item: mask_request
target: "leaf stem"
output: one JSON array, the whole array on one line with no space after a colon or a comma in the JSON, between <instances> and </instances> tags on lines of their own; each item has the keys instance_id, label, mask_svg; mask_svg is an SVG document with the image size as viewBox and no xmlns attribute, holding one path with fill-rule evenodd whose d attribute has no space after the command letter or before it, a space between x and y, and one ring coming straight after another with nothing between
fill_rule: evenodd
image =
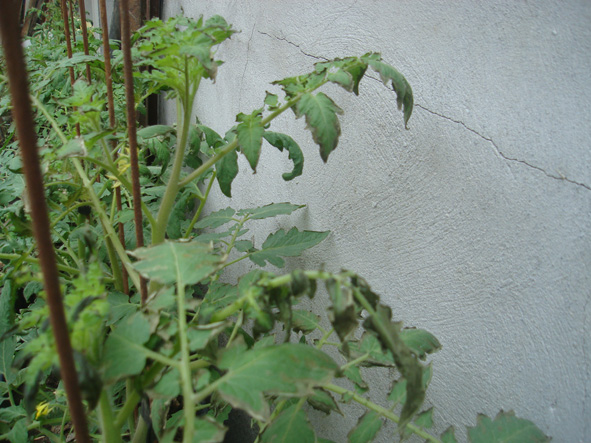
<instances>
[{"instance_id":1,"label":"leaf stem","mask_svg":"<svg viewBox=\"0 0 591 443\"><path fill-rule=\"evenodd\" d=\"M380 406L361 396L354 392L333 384L325 384L323 388L341 395L345 395L349 396L358 403L374 411L388 419L398 424L401 418L387 409ZM411 423L407 424L405 429L432 443L441 443L441 441L415 425Z\"/></svg>"},{"instance_id":2,"label":"leaf stem","mask_svg":"<svg viewBox=\"0 0 591 443\"><path fill-rule=\"evenodd\" d=\"M198 221L206 202L215 179L217 172L214 170L211 178L209 182L204 196L200 200L200 204L198 208L185 233L186 238L192 231L196 222Z\"/></svg>"}]
</instances>

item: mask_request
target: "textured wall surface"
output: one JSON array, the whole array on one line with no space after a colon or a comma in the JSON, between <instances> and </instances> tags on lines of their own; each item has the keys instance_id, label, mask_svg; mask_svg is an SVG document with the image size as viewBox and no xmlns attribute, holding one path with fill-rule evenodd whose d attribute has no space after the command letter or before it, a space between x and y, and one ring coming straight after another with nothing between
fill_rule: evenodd
<instances>
[{"instance_id":1,"label":"textured wall surface","mask_svg":"<svg viewBox=\"0 0 591 443\"><path fill-rule=\"evenodd\" d=\"M415 110L406 131L393 92L374 79L363 80L359 98L333 87L329 93L344 110L340 145L324 166L304 122L286 114L272 126L293 136L307 155L303 176L285 184L280 175L291 167L286 155L268 146L263 150L258 171L253 175L242 157L231 201L216 189L210 211L230 205L237 208L283 201L308 204L304 211L252 227L259 245L270 230L295 224L301 229L332 230L329 239L289 265L337 271L344 267L362 274L388 302L399 320L432 331L444 346L434 357L434 376L428 396L438 428L474 426L478 411L493 416L501 409L514 409L519 416L533 420L557 442L588 442L591 431L591 305L591 251L589 238L591 221L591 3L583 0L525 2L349 1L209 1L171 0L164 3L167 17L182 12L191 16L221 14L241 32L220 48L218 56L225 61L214 84L203 84L195 112L204 123L223 133L234 124L235 114L261 107L266 90L278 92L269 82L307 71L319 60L378 51L407 77L415 93ZM344 417L317 418L320 435L345 442ZM376 400L390 384L386 370L373 381ZM384 432L381 441L392 441Z\"/></svg>"}]
</instances>

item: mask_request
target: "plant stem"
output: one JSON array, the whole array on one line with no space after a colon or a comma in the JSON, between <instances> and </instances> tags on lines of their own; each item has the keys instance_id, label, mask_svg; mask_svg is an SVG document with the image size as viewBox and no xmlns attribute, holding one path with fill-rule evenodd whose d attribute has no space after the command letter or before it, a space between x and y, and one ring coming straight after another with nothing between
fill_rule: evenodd
<instances>
[{"instance_id":1,"label":"plant stem","mask_svg":"<svg viewBox=\"0 0 591 443\"><path fill-rule=\"evenodd\" d=\"M18 254L14 254L0 253L0 259L12 260L23 259L23 261L39 265L39 259L32 257L27 257L23 258L23 256ZM79 269L64 265L57 264L57 268L62 271L75 274L79 274L81 272Z\"/></svg>"},{"instance_id":2,"label":"plant stem","mask_svg":"<svg viewBox=\"0 0 591 443\"><path fill-rule=\"evenodd\" d=\"M354 392L333 384L328 384L323 386L323 388L341 395L347 395L349 396L358 403L374 411L388 419L398 424L401 418L389 410L378 405L362 397ZM415 425L410 423L406 425L406 429L432 443L441 443L441 441Z\"/></svg>"},{"instance_id":3,"label":"plant stem","mask_svg":"<svg viewBox=\"0 0 591 443\"><path fill-rule=\"evenodd\" d=\"M119 433L114 425L113 415L111 407L106 389L103 389L100 396L99 403L99 417L101 425L103 441L105 443L116 443L122 441Z\"/></svg>"},{"instance_id":4,"label":"plant stem","mask_svg":"<svg viewBox=\"0 0 591 443\"><path fill-rule=\"evenodd\" d=\"M156 220L156 224L153 228L152 233L152 244L156 245L164 241L167 226L169 218L175 203L176 198L180 189L179 180L187 144L190 124L191 112L195 96L189 97L189 91L190 87L187 57L185 57L185 95L183 99L177 99L177 109L182 106L183 108L183 115L181 131L181 136L177 145L173 164L168 183L160 205Z\"/></svg>"},{"instance_id":5,"label":"plant stem","mask_svg":"<svg viewBox=\"0 0 591 443\"><path fill-rule=\"evenodd\" d=\"M206 202L215 179L217 172L214 170L211 178L208 184L205 194L201 200L200 198L200 204L190 224L185 233L186 238L192 231L196 222L198 221Z\"/></svg>"}]
</instances>

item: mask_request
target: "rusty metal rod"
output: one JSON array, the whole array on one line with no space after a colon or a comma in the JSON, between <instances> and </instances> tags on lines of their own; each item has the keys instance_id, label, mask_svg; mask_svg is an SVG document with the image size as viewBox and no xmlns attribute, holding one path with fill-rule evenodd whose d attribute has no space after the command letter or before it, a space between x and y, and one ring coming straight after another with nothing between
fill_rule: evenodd
<instances>
[{"instance_id":1,"label":"rusty metal rod","mask_svg":"<svg viewBox=\"0 0 591 443\"><path fill-rule=\"evenodd\" d=\"M101 22L102 30L103 49L105 66L105 78L107 90L107 96L109 120L109 124L112 129L116 129L115 109L114 105L112 79L112 74L108 28L108 20L105 0L99 0ZM125 294L130 294L127 269L122 264L123 290ZM115 190L116 206L119 213L122 211L121 188L116 186ZM118 223L118 236L121 243L125 248L125 238L124 227L122 223ZM114 148L115 142L113 140L112 144ZM114 156L116 159L117 155L115 152Z\"/></svg>"},{"instance_id":2,"label":"rusty metal rod","mask_svg":"<svg viewBox=\"0 0 591 443\"><path fill-rule=\"evenodd\" d=\"M68 0L69 14L70 21L71 25L72 39L74 43L77 41L76 36L76 29L74 21L73 5L72 0Z\"/></svg>"},{"instance_id":3,"label":"rusty metal rod","mask_svg":"<svg viewBox=\"0 0 591 443\"><path fill-rule=\"evenodd\" d=\"M86 17L85 0L79 0L79 8L81 20L81 26L83 39L83 43L84 51L85 55L89 55L89 51L88 34ZM91 83L91 75L90 66L88 62L86 64L86 74L88 82Z\"/></svg>"},{"instance_id":4,"label":"rusty metal rod","mask_svg":"<svg viewBox=\"0 0 591 443\"><path fill-rule=\"evenodd\" d=\"M130 29L129 6L128 0L120 0L121 37L124 67L124 74L126 98L126 108L130 154L130 165L132 180L132 190L134 215L137 247L142 247L144 244L141 206L141 196L139 180L139 172L137 148L136 117L131 54L130 39ZM146 303L147 295L147 285L145 279L141 277L140 284L140 291L142 304Z\"/></svg>"},{"instance_id":5,"label":"rusty metal rod","mask_svg":"<svg viewBox=\"0 0 591 443\"><path fill-rule=\"evenodd\" d=\"M0 19L0 28L13 107L12 111L17 130L28 195L30 202L32 221L49 309L50 320L59 358L61 375L65 388L77 442L82 443L90 442L85 414L79 389L77 377L60 290L56 260L52 242L48 212L44 196L45 192L38 154L35 126L28 89L26 68L21 44L18 13L21 1L17 0L4 0L3 9Z\"/></svg>"},{"instance_id":6,"label":"rusty metal rod","mask_svg":"<svg viewBox=\"0 0 591 443\"><path fill-rule=\"evenodd\" d=\"M62 16L64 23L64 32L66 41L68 58L72 58L72 47L71 43L69 26L68 19L68 13L66 4L66 0L61 0L61 8ZM75 81L74 71L72 66L69 67L69 72L71 85L73 85Z\"/></svg>"}]
</instances>

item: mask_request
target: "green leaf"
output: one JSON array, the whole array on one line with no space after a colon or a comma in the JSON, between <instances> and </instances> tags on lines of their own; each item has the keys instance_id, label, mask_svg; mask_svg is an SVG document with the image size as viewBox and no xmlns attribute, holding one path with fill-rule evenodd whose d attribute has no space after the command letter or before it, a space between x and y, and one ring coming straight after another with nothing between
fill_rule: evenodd
<instances>
[{"instance_id":1,"label":"green leaf","mask_svg":"<svg viewBox=\"0 0 591 443\"><path fill-rule=\"evenodd\" d=\"M346 377L354 383L358 391L366 392L370 388L367 384L363 379L359 367L355 366L350 366L345 369L344 374Z\"/></svg>"},{"instance_id":2,"label":"green leaf","mask_svg":"<svg viewBox=\"0 0 591 443\"><path fill-rule=\"evenodd\" d=\"M383 423L380 415L374 411L369 410L358 421L356 427L351 430L348 435L348 441L352 443L361 443L370 442L374 439L381 428Z\"/></svg>"},{"instance_id":3,"label":"green leaf","mask_svg":"<svg viewBox=\"0 0 591 443\"><path fill-rule=\"evenodd\" d=\"M416 354L419 359L424 360L426 356L441 349L441 344L434 335L425 330L412 328L405 328L400 333L400 337L405 344Z\"/></svg>"},{"instance_id":4,"label":"green leaf","mask_svg":"<svg viewBox=\"0 0 591 443\"><path fill-rule=\"evenodd\" d=\"M161 377L154 387L152 391L159 397L169 399L177 397L180 393L181 390L180 385L180 376L179 372L176 368L172 368Z\"/></svg>"},{"instance_id":5,"label":"green leaf","mask_svg":"<svg viewBox=\"0 0 591 443\"><path fill-rule=\"evenodd\" d=\"M418 414L414 421L414 423L418 426L422 428L427 429L431 428L433 425L433 408L431 408L427 410Z\"/></svg>"},{"instance_id":6,"label":"green leaf","mask_svg":"<svg viewBox=\"0 0 591 443\"><path fill-rule=\"evenodd\" d=\"M235 150L233 150L226 155L215 164L217 175L217 179L221 190L227 197L231 197L231 185L238 172L237 154Z\"/></svg>"},{"instance_id":7,"label":"green leaf","mask_svg":"<svg viewBox=\"0 0 591 443\"><path fill-rule=\"evenodd\" d=\"M281 413L264 432L261 437L261 443L312 443L316 442L316 437L313 429L307 419L305 412L297 404L289 407L283 411Z\"/></svg>"},{"instance_id":8,"label":"green leaf","mask_svg":"<svg viewBox=\"0 0 591 443\"><path fill-rule=\"evenodd\" d=\"M328 236L329 231L320 232L312 231L300 231L295 227L286 233L283 229L269 235L263 244L260 251L253 253L249 258L256 264L262 267L266 265L266 261L275 266L280 268L284 266L285 262L281 257L292 257L300 255L303 251L318 244Z\"/></svg>"},{"instance_id":9,"label":"green leaf","mask_svg":"<svg viewBox=\"0 0 591 443\"><path fill-rule=\"evenodd\" d=\"M367 63L370 66L380 75L382 81L386 86L390 80L393 89L397 95L397 104L399 109L403 109L405 127L413 111L413 93L411 87L403 75L393 67L383 62L379 53L368 53L361 58L363 62Z\"/></svg>"},{"instance_id":10,"label":"green leaf","mask_svg":"<svg viewBox=\"0 0 591 443\"><path fill-rule=\"evenodd\" d=\"M107 321L106 325L109 326L116 323L121 319L126 317L138 310L138 306L130 301L129 295L117 292L107 294L107 300L110 306L109 313L109 318Z\"/></svg>"},{"instance_id":11,"label":"green leaf","mask_svg":"<svg viewBox=\"0 0 591 443\"><path fill-rule=\"evenodd\" d=\"M376 332L383 347L391 351L398 369L407 382L406 391L406 397L400 417L399 428L401 435L404 431L407 424L422 405L425 395L425 389L422 384L423 368L414 354L406 345L400 337L400 332L401 324L392 322L391 319L391 309L387 306L379 304L376 309L375 315L371 315L364 323L364 327L368 330L372 330Z\"/></svg>"},{"instance_id":12,"label":"green leaf","mask_svg":"<svg viewBox=\"0 0 591 443\"><path fill-rule=\"evenodd\" d=\"M313 312L305 310L292 310L292 326L293 330L297 332L301 331L305 334L312 332L321 327L320 322L320 316L313 313Z\"/></svg>"},{"instance_id":13,"label":"green leaf","mask_svg":"<svg viewBox=\"0 0 591 443\"><path fill-rule=\"evenodd\" d=\"M405 378L400 378L394 382L390 393L388 397L389 401L393 402L393 407L399 403L404 404L406 401L406 390L407 384ZM433 372L431 363L423 368L422 385L424 388L426 390L431 380Z\"/></svg>"},{"instance_id":14,"label":"green leaf","mask_svg":"<svg viewBox=\"0 0 591 443\"><path fill-rule=\"evenodd\" d=\"M78 157L83 156L87 154L87 150L85 144L84 139L79 137L73 138L75 139L70 140L57 150L57 156L61 159L71 157Z\"/></svg>"},{"instance_id":15,"label":"green leaf","mask_svg":"<svg viewBox=\"0 0 591 443\"><path fill-rule=\"evenodd\" d=\"M239 145L241 150L248 160L252 169L256 172L256 167L258 163L262 143L262 139L264 131L262 124L261 110L255 110L252 114L248 115L241 113L237 115L237 121L241 122L236 128Z\"/></svg>"},{"instance_id":16,"label":"green leaf","mask_svg":"<svg viewBox=\"0 0 591 443\"><path fill-rule=\"evenodd\" d=\"M263 136L267 142L278 149L282 152L285 148L289 153L288 158L293 161L294 166L291 172L282 174L282 178L286 181L291 180L301 175L303 171L304 157L299 145L289 136L284 134L274 132L266 131Z\"/></svg>"},{"instance_id":17,"label":"green leaf","mask_svg":"<svg viewBox=\"0 0 591 443\"><path fill-rule=\"evenodd\" d=\"M300 344L289 343L261 348L247 350L245 345L238 341L235 345L225 351L218 363L219 368L229 371L218 381L218 392L222 398L237 408L243 409L256 419L264 421L268 420L270 414L269 406L263 395L303 396L313 393L313 387L321 386L333 379L339 369L337 364L326 354L312 347Z\"/></svg>"},{"instance_id":18,"label":"green leaf","mask_svg":"<svg viewBox=\"0 0 591 443\"><path fill-rule=\"evenodd\" d=\"M316 389L313 396L308 397L307 401L313 408L321 411L328 415L331 411L335 411L342 415L343 415L338 405L330 393L322 389Z\"/></svg>"},{"instance_id":19,"label":"green leaf","mask_svg":"<svg viewBox=\"0 0 591 443\"><path fill-rule=\"evenodd\" d=\"M340 283L333 279L328 279L325 283L332 304L329 309L330 311L329 316L335 330L341 340L345 340L347 336L357 328L358 324L355 306L351 289L347 287L341 287Z\"/></svg>"},{"instance_id":20,"label":"green leaf","mask_svg":"<svg viewBox=\"0 0 591 443\"><path fill-rule=\"evenodd\" d=\"M529 442L533 443L550 441L550 438L543 433L535 424L528 420L516 417L513 411L505 412L501 410L493 420L482 414L478 414L477 425L472 428L468 427L468 433L469 441L473 443L492 443L496 442L511 443L516 443Z\"/></svg>"},{"instance_id":21,"label":"green leaf","mask_svg":"<svg viewBox=\"0 0 591 443\"><path fill-rule=\"evenodd\" d=\"M193 443L217 443L222 441L226 432L226 428L221 424L206 416L205 418L199 418L195 419L193 439Z\"/></svg>"},{"instance_id":22,"label":"green leaf","mask_svg":"<svg viewBox=\"0 0 591 443\"><path fill-rule=\"evenodd\" d=\"M296 205L289 203L286 202L282 203L272 203L261 207L239 210L237 215L242 216L248 216L249 219L253 220L257 220L272 217L279 215L288 215L297 210L305 207L305 205Z\"/></svg>"},{"instance_id":23,"label":"green leaf","mask_svg":"<svg viewBox=\"0 0 591 443\"><path fill-rule=\"evenodd\" d=\"M147 278L168 285L176 283L180 285L190 285L198 283L215 272L220 262L220 258L213 253L210 245L197 242L178 242L166 241L156 246L136 249L131 254L140 260L133 264L134 268L142 275Z\"/></svg>"},{"instance_id":24,"label":"green leaf","mask_svg":"<svg viewBox=\"0 0 591 443\"><path fill-rule=\"evenodd\" d=\"M336 148L341 131L340 124L337 115L344 113L331 99L320 91L318 94L314 95L307 93L302 96L295 109L298 117L305 115L307 127L311 132L314 140L320 147L320 155L324 162L327 162L329 154Z\"/></svg>"},{"instance_id":25,"label":"green leaf","mask_svg":"<svg viewBox=\"0 0 591 443\"><path fill-rule=\"evenodd\" d=\"M349 341L348 344L349 354L351 359L355 359L369 353L369 358L360 364L366 366L380 366L389 367L396 366L392 355L390 351L383 348L375 335L368 333L364 333L360 341Z\"/></svg>"},{"instance_id":26,"label":"green leaf","mask_svg":"<svg viewBox=\"0 0 591 443\"><path fill-rule=\"evenodd\" d=\"M227 208L214 212L202 218L194 225L198 228L216 228L228 222L233 221L233 217L236 211L228 206Z\"/></svg>"},{"instance_id":27,"label":"green leaf","mask_svg":"<svg viewBox=\"0 0 591 443\"><path fill-rule=\"evenodd\" d=\"M12 422L20 418L26 418L27 414L25 408L19 405L20 406L12 406L4 407L0 409L0 421L8 422Z\"/></svg>"},{"instance_id":28,"label":"green leaf","mask_svg":"<svg viewBox=\"0 0 591 443\"><path fill-rule=\"evenodd\" d=\"M144 127L137 131L137 136L145 139L165 135L175 130L172 127L167 125L151 125L153 126Z\"/></svg>"},{"instance_id":29,"label":"green leaf","mask_svg":"<svg viewBox=\"0 0 591 443\"><path fill-rule=\"evenodd\" d=\"M7 439L11 443L22 443L28 441L27 419L24 418L19 420L11 426L10 432L5 435Z\"/></svg>"},{"instance_id":30,"label":"green leaf","mask_svg":"<svg viewBox=\"0 0 591 443\"><path fill-rule=\"evenodd\" d=\"M143 346L148 340L150 336L150 326L147 318L138 312L119 323L109 336L106 342L103 357L105 364L104 378L107 380L113 380L125 376L139 374L144 368L146 361L146 357Z\"/></svg>"},{"instance_id":31,"label":"green leaf","mask_svg":"<svg viewBox=\"0 0 591 443\"><path fill-rule=\"evenodd\" d=\"M455 430L453 426L449 426L444 433L440 435L442 436L440 438L442 442L443 443L457 443L457 441L455 437Z\"/></svg>"}]
</instances>

